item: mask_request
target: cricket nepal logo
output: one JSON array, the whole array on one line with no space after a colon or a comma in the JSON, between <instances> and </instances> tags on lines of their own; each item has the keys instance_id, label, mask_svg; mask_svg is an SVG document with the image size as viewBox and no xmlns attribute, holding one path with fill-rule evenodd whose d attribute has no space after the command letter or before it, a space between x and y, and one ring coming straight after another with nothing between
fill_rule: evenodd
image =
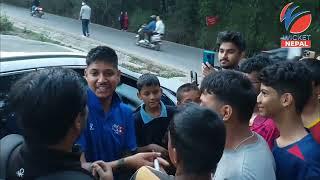
<instances>
[{"instance_id":1,"label":"cricket nepal logo","mask_svg":"<svg viewBox=\"0 0 320 180\"><path fill-rule=\"evenodd\" d=\"M311 23L312 17L310 11L294 12L295 11L300 7L298 6L293 5L293 1L292 3L287 4L282 10L280 14L280 22L284 23L285 28L287 32L292 33L290 34L284 35L281 39L281 47L296 47L311 48L311 35L300 35L300 33L302 33L307 30Z\"/></svg>"}]
</instances>

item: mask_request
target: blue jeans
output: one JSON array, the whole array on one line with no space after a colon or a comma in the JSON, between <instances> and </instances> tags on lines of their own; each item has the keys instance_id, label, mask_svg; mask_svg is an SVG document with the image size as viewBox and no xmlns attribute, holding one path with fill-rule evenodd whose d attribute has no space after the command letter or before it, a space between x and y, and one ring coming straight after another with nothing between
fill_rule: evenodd
<instances>
[{"instance_id":1,"label":"blue jeans","mask_svg":"<svg viewBox=\"0 0 320 180\"><path fill-rule=\"evenodd\" d=\"M87 19L82 19L82 28L83 34L84 36L88 36L89 34L89 26L88 28L89 24L89 20Z\"/></svg>"}]
</instances>

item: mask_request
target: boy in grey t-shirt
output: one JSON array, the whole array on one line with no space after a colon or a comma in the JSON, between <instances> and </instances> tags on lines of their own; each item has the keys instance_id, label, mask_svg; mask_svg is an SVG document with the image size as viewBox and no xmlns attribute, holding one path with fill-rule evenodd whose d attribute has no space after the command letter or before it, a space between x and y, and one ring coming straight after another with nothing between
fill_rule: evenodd
<instances>
[{"instance_id":1,"label":"boy in grey t-shirt","mask_svg":"<svg viewBox=\"0 0 320 180\"><path fill-rule=\"evenodd\" d=\"M259 134L253 133L259 139L254 143L245 145L240 147L236 150L229 149L225 149L222 157L219 163L216 171L214 177L215 180L234 179L249 179L266 180L270 180L275 179L275 164L273 156L269 149L267 144L263 138Z\"/></svg>"},{"instance_id":2,"label":"boy in grey t-shirt","mask_svg":"<svg viewBox=\"0 0 320 180\"><path fill-rule=\"evenodd\" d=\"M225 70L206 76L201 84L201 105L220 113L226 127L227 135L225 149L222 157L214 174L214 179L217 180L243 179L262 180L266 179L271 180L275 180L275 162L267 144L260 135L250 131L248 124L256 103L256 94L253 86L248 78L243 74L239 72L229 70Z\"/></svg>"}]
</instances>

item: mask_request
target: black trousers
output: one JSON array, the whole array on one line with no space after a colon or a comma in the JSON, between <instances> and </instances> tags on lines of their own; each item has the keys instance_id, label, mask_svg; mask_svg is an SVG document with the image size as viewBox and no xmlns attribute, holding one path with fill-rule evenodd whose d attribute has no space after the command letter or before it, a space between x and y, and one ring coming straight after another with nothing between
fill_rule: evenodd
<instances>
[{"instance_id":1,"label":"black trousers","mask_svg":"<svg viewBox=\"0 0 320 180\"><path fill-rule=\"evenodd\" d=\"M88 36L89 34L89 20L87 19L82 19L82 28L83 34L84 36Z\"/></svg>"}]
</instances>

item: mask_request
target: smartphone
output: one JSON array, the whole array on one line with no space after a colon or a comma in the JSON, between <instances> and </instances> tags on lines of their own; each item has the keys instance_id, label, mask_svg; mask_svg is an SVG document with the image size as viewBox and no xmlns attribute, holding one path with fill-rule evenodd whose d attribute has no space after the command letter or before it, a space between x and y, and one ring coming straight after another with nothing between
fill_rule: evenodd
<instances>
[{"instance_id":1,"label":"smartphone","mask_svg":"<svg viewBox=\"0 0 320 180\"><path fill-rule=\"evenodd\" d=\"M203 63L206 64L207 62L212 66L214 66L215 57L215 53L214 51L204 50L203 53Z\"/></svg>"}]
</instances>

